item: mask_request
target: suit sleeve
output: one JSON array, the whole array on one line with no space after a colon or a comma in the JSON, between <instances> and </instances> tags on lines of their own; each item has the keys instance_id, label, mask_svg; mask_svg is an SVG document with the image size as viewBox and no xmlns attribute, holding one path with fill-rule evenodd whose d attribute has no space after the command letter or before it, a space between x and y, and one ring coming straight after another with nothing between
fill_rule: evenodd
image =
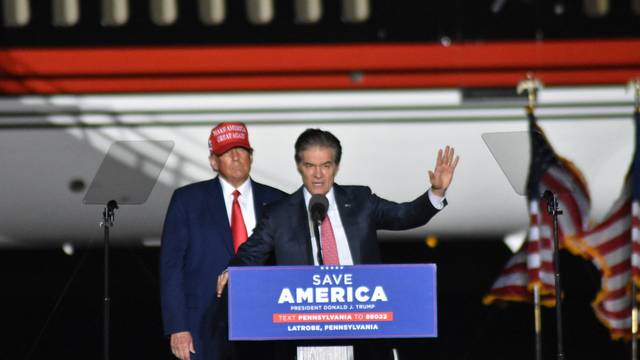
<instances>
[{"instance_id":1,"label":"suit sleeve","mask_svg":"<svg viewBox=\"0 0 640 360\"><path fill-rule=\"evenodd\" d=\"M272 229L274 229L272 222L267 209L265 209L262 217L256 226L251 236L239 248L236 254L230 261L229 266L252 266L263 265L267 260L274 249L274 237Z\"/></svg>"},{"instance_id":2,"label":"suit sleeve","mask_svg":"<svg viewBox=\"0 0 640 360\"><path fill-rule=\"evenodd\" d=\"M185 259L189 241L189 233L186 214L177 192L173 194L166 216L161 240L160 263L160 295L162 315L165 335L169 335L181 331L191 331L188 327L184 282Z\"/></svg>"},{"instance_id":3,"label":"suit sleeve","mask_svg":"<svg viewBox=\"0 0 640 360\"><path fill-rule=\"evenodd\" d=\"M375 221L376 229L393 230L404 230L418 227L427 223L438 211L433 205L430 200L427 192L410 202L398 203L386 200L371 193L369 202L372 209L372 216Z\"/></svg>"}]
</instances>

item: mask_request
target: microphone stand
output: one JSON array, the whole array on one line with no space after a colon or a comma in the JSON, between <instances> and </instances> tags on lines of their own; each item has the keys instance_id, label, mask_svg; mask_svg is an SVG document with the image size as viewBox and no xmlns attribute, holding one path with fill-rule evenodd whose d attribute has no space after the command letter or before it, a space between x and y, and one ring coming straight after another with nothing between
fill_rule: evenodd
<instances>
[{"instance_id":1,"label":"microphone stand","mask_svg":"<svg viewBox=\"0 0 640 360\"><path fill-rule=\"evenodd\" d=\"M109 351L110 347L109 343L110 315L110 302L111 300L109 296L109 228L114 225L115 217L115 211L118 207L116 200L110 200L107 204L103 211L103 218L100 226L104 228L104 310L103 315L104 319L103 338L103 342L104 360L109 360Z\"/></svg>"},{"instance_id":2,"label":"microphone stand","mask_svg":"<svg viewBox=\"0 0 640 360\"><path fill-rule=\"evenodd\" d=\"M317 220L315 219L311 222L313 222L313 229L315 237L317 250L316 256L318 263L319 267L323 265L322 253L321 244L319 233L319 229L321 222L321 220Z\"/></svg>"},{"instance_id":3,"label":"microphone stand","mask_svg":"<svg viewBox=\"0 0 640 360\"><path fill-rule=\"evenodd\" d=\"M558 215L562 215L562 211L558 207L558 201L556 196L550 191L546 190L543 195L543 197L547 202L547 213L553 217L553 242L554 274L555 282L556 314L557 336L557 360L564 360L562 328L562 315L561 292L560 269L558 235Z\"/></svg>"}]
</instances>

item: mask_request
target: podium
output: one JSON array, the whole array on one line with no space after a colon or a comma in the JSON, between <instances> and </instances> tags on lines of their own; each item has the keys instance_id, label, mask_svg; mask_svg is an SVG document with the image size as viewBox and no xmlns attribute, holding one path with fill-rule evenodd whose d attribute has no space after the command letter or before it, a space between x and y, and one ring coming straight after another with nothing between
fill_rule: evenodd
<instances>
[{"instance_id":1,"label":"podium","mask_svg":"<svg viewBox=\"0 0 640 360\"><path fill-rule=\"evenodd\" d=\"M397 338L418 338L437 337L437 309L436 264L403 264L398 265L234 267L229 268L229 339L233 341L288 340L315 341L320 344L325 340L333 340ZM298 359L353 359L353 349L349 346L312 346L298 348Z\"/></svg>"}]
</instances>

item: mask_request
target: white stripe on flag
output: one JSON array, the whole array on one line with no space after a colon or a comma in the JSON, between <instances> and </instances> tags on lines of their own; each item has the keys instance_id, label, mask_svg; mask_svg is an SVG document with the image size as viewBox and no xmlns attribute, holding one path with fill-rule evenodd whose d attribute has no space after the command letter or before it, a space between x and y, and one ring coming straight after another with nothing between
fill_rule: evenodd
<instances>
[{"instance_id":1,"label":"white stripe on flag","mask_svg":"<svg viewBox=\"0 0 640 360\"><path fill-rule=\"evenodd\" d=\"M596 232L591 233L583 238L589 245L593 247L597 247L610 240L621 235L628 230L631 224L631 218L627 216L619 219L610 225Z\"/></svg>"}]
</instances>

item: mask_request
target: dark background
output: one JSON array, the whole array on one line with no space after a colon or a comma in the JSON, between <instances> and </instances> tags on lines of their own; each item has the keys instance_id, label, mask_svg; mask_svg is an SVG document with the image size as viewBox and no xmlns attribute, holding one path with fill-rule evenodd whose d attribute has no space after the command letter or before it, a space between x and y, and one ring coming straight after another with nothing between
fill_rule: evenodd
<instances>
[{"instance_id":1,"label":"dark background","mask_svg":"<svg viewBox=\"0 0 640 360\"><path fill-rule=\"evenodd\" d=\"M28 26L17 28L0 27L0 47L41 47L175 45L213 45L265 44L276 45L299 43L309 44L330 43L409 43L440 43L444 37L455 43L518 40L595 39L602 38L632 38L640 35L639 15L632 10L631 0L610 0L608 15L600 17L590 17L584 12L582 0L453 0L441 1L407 0L400 1L370 0L371 10L369 19L361 24L346 23L341 20L341 1L322 1L322 19L310 26L295 23L294 1L276 1L273 21L265 26L253 25L246 17L246 1L227 1L226 19L222 24L213 26L204 25L199 19L197 1L178 1L178 19L171 26L156 26L150 18L150 1L129 1L130 19L125 25L117 27L105 27L101 25L101 1L80 1L80 22L75 26L67 28L53 26L51 1L32 1L31 21Z\"/></svg>"},{"instance_id":2,"label":"dark background","mask_svg":"<svg viewBox=\"0 0 640 360\"><path fill-rule=\"evenodd\" d=\"M67 256L59 249L37 250L1 250L0 255L0 282L2 289L0 300L0 314L1 334L0 359L102 359L103 253L101 248L77 249L73 256ZM520 303L505 303L486 306L480 303L512 252L499 240L456 240L439 243L435 248L429 248L423 242L388 241L381 244L385 263L436 263L438 267L438 338L398 340L396 344L402 359L535 359L532 304ZM112 306L111 359L171 359L168 342L162 335L159 301L158 262L159 248L112 248L111 288ZM622 359L630 357L629 343L611 340L607 329L595 318L590 304L599 288L600 278L595 268L588 262L563 252L561 258L562 277L565 298L563 302L565 347L565 359ZM555 358L555 311L546 307L543 311L543 346L545 359ZM215 274L211 284L215 287Z\"/></svg>"}]
</instances>

